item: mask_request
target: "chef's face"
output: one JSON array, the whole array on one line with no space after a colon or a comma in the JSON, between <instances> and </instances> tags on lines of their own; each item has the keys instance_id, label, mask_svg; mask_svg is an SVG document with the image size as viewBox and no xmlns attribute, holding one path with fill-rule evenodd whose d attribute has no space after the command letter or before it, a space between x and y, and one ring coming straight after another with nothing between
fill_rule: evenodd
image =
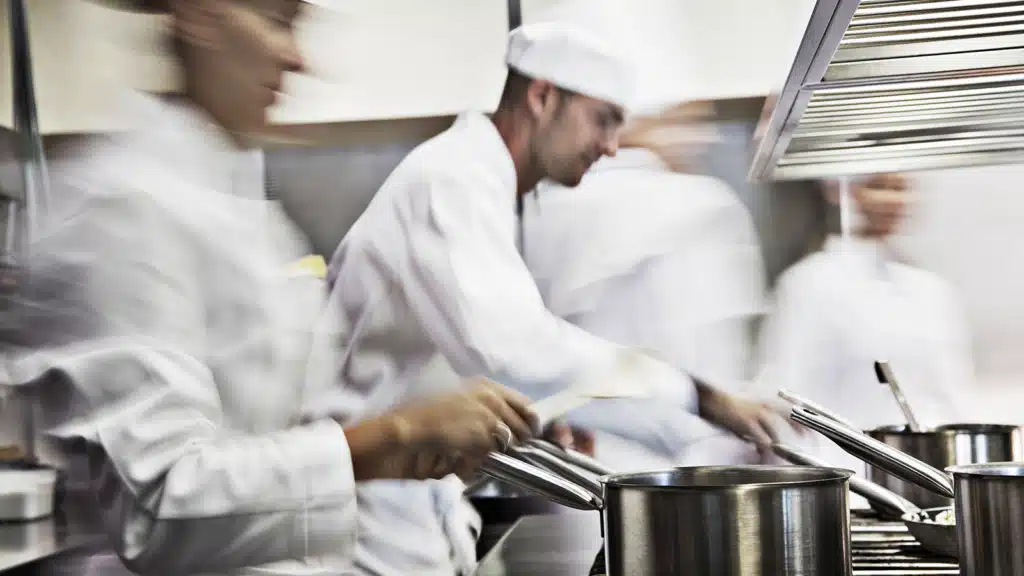
<instances>
[{"instance_id":1,"label":"chef's face","mask_svg":"<svg viewBox=\"0 0 1024 576\"><path fill-rule=\"evenodd\" d=\"M535 157L545 177L566 186L577 186L590 166L603 156L614 156L618 148L619 133L623 123L623 109L610 103L551 87L553 100L547 103L539 117L534 143Z\"/></svg>"},{"instance_id":2,"label":"chef's face","mask_svg":"<svg viewBox=\"0 0 1024 576\"><path fill-rule=\"evenodd\" d=\"M171 0L178 18L178 33L185 52L185 63L190 79L195 85L190 88L193 97L200 99L226 128L241 132L260 130L266 123L266 111L277 100L285 73L301 71L303 66L296 42L294 24L303 0Z\"/></svg>"},{"instance_id":3,"label":"chef's face","mask_svg":"<svg viewBox=\"0 0 1024 576\"><path fill-rule=\"evenodd\" d=\"M896 232L905 217L912 200L912 191L907 178L899 174L881 174L871 176L866 180L852 186L851 194L864 218L864 234L873 237L886 237Z\"/></svg>"}]
</instances>

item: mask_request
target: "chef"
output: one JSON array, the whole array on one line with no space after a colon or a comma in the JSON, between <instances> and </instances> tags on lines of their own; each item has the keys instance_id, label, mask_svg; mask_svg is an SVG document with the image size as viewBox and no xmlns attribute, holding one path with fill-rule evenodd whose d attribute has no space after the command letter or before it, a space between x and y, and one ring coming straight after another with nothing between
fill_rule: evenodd
<instances>
[{"instance_id":1,"label":"chef","mask_svg":"<svg viewBox=\"0 0 1024 576\"><path fill-rule=\"evenodd\" d=\"M507 57L509 72L498 108L492 115L463 113L448 130L418 147L396 168L342 242L331 261L332 304L342 320L346 353L339 370L342 387L330 405L357 421L427 391L417 374L437 354L442 354L457 374L485 374L539 399L612 370L623 348L571 325L548 311L517 248L516 201L546 177L567 186L576 186L594 161L615 154L632 82L629 66L593 36L554 23L526 25L510 33ZM474 547L461 483L380 482L359 487L360 539L356 562L360 573L380 575L448 575L472 571ZM762 405L741 400L707 386L656 360L645 358L660 378L626 381L625 386L645 386L657 401L634 400L621 408L645 411L642 422L584 408L572 420L593 429L606 429L670 451L679 449L680 410L694 412L735 432L769 442L773 422Z\"/></svg>"},{"instance_id":2,"label":"chef","mask_svg":"<svg viewBox=\"0 0 1024 576\"><path fill-rule=\"evenodd\" d=\"M621 137L621 148L615 157L601 159L575 188L544 181L523 203L523 255L549 310L577 326L615 342L657 350L670 363L703 380L738 391L750 377L753 322L763 310L764 271L758 240L750 214L734 192L720 180L693 174L708 146L717 139L712 102L691 101L657 108L630 121ZM747 443L718 433L715 428L695 418L684 440L687 448L675 454L649 448L612 433L597 430L595 444L596 457L613 468L628 469L689 465L760 462L760 454ZM613 402L599 409L617 410Z\"/></svg>"},{"instance_id":3,"label":"chef","mask_svg":"<svg viewBox=\"0 0 1024 576\"><path fill-rule=\"evenodd\" d=\"M872 363L886 359L923 425L956 421L958 416L969 413L970 387L973 377L969 333L965 316L952 287L938 275L898 261L893 250L893 240L913 199L912 183L902 174L880 174L853 179L850 186L853 220L849 237L831 236L822 250L798 262L781 276L775 293L775 308L765 326L762 338L764 364L759 382L768 394L785 387L836 412L864 429L906 423L888 387L878 383ZM831 464L863 472L865 464L814 434L806 436ZM837 186L830 185L827 192L831 201L840 202Z\"/></svg>"},{"instance_id":4,"label":"chef","mask_svg":"<svg viewBox=\"0 0 1024 576\"><path fill-rule=\"evenodd\" d=\"M409 402L356 422L341 422L316 404L333 381L334 351L313 335L321 315L322 287L296 280L289 266L306 252L299 236L278 207L264 200L259 154L243 147L241 135L261 130L285 73L302 69L291 23L300 7L298 0L171 0L162 7L171 10L186 90L183 98L131 97L130 130L118 136L91 138L55 185L52 211L32 246L19 298L4 305L24 329L11 344L20 346L11 370L16 381L39 388L46 425L69 451L69 486L85 484L86 491L68 496L93 515L113 551L137 574L345 574L355 541L356 482L383 478L441 478L453 472L469 475L484 455L530 433L530 415L523 397L492 382L476 380L445 396ZM94 566L77 567L76 573L105 573Z\"/></svg>"}]
</instances>

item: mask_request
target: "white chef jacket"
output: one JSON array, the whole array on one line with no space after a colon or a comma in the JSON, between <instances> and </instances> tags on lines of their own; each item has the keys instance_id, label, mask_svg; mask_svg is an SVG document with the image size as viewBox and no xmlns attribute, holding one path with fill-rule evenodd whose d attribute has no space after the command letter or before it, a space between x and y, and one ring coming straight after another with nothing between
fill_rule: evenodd
<instances>
[{"instance_id":1,"label":"white chef jacket","mask_svg":"<svg viewBox=\"0 0 1024 576\"><path fill-rule=\"evenodd\" d=\"M17 381L33 383L43 389L45 424L56 437L84 444L88 461L71 457L71 482L89 484L111 545L133 570L143 574L340 574L355 545L355 487L349 452L342 428L330 418L302 423L302 404L332 384L330 369L317 369L311 362L331 364L332 350L311 348L323 301L321 289L289 278L288 265L305 253L300 237L276 206L263 200L259 167L195 108L138 96L138 129L109 139L95 138L54 186L54 210L29 259L32 298L40 298L48 315L31 318L35 342L17 358L12 369Z\"/></svg>"},{"instance_id":2,"label":"white chef jacket","mask_svg":"<svg viewBox=\"0 0 1024 576\"><path fill-rule=\"evenodd\" d=\"M762 370L758 385L766 394L775 394L780 387L789 389L820 404L865 429L906 423L888 387L878 383L872 364L877 360L888 360L908 400L924 426L953 422L971 412L970 402L973 371L967 322L951 286L933 273L892 261L883 243L871 239L831 237L824 248L793 266L780 277L775 296L775 309L765 325L762 336ZM809 433L808 448L833 465L863 473L865 465L816 433Z\"/></svg>"},{"instance_id":3,"label":"white chef jacket","mask_svg":"<svg viewBox=\"0 0 1024 576\"><path fill-rule=\"evenodd\" d=\"M575 189L544 182L523 206L523 256L550 311L591 332L624 345L653 349L672 364L715 385L737 392L747 379L751 360L751 320L763 311L764 273L759 244L751 217L745 207L725 184L713 178L672 172L656 154L644 148L628 148L597 163ZM610 466L621 469L692 464L745 462L756 458L756 451L741 441L680 410L679 420L686 423L683 452L667 455L598 429L597 456ZM616 403L606 403L593 409L616 412ZM631 412L619 412L623 419ZM634 413L637 420L646 414Z\"/></svg>"},{"instance_id":4,"label":"white chef jacket","mask_svg":"<svg viewBox=\"0 0 1024 576\"><path fill-rule=\"evenodd\" d=\"M324 408L358 418L378 413L410 397L458 384L454 381L426 382L418 378L423 366L440 352L459 376L485 375L518 388L536 400L555 393L589 369L614 363L620 347L589 334L549 313L516 247L516 171L509 152L493 123L482 113L462 114L451 128L417 148L394 171L340 245L330 264L331 304L348 336L337 345L345 350L338 380L345 384ZM446 522L469 506L461 497L461 483L376 482L359 486L360 536L357 564L364 573L390 575L448 574L471 568L472 550L467 551L465 521ZM644 438L649 444L674 443L679 410L695 410L696 395L690 379L675 373L664 382L651 382L664 398L650 410L644 424L619 431ZM592 424L585 408L569 420ZM603 425L620 430L616 420Z\"/></svg>"}]
</instances>

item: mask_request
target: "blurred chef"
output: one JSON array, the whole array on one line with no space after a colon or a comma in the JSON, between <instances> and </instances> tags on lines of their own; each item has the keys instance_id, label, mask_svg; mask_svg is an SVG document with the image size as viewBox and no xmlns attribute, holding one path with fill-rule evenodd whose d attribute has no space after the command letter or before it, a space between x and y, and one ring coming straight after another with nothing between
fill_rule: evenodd
<instances>
[{"instance_id":1,"label":"blurred chef","mask_svg":"<svg viewBox=\"0 0 1024 576\"><path fill-rule=\"evenodd\" d=\"M763 329L763 369L759 385L772 392L785 387L835 411L865 429L906 423L887 386L879 385L872 363L887 359L921 422L935 424L953 421L968 412L973 371L967 322L951 285L933 273L894 260L892 241L911 206L914 192L911 182L901 174L880 174L855 179L850 185L854 216L851 237L830 236L822 251L809 256L782 274L775 293L775 309ZM811 438L831 464L862 472L864 465L828 441L810 433ZM839 202L838 186L831 184L826 192L832 202Z\"/></svg>"},{"instance_id":2,"label":"blurred chef","mask_svg":"<svg viewBox=\"0 0 1024 576\"><path fill-rule=\"evenodd\" d=\"M32 247L26 286L14 310L31 330L18 336L22 350L12 370L18 381L41 387L50 432L87 456L70 464L70 483L86 482L88 503L117 554L132 571L141 574L346 574L356 536L356 482L384 478L438 478L456 472L468 475L485 454L531 432L525 397L480 379L444 396L411 402L356 422L343 423L315 405L333 381L334 351L312 335L321 315L322 287L290 279L288 265L305 253L300 237L276 206L264 200L259 158L241 144L243 135L261 130L285 74L302 68L291 25L301 5L297 0L169 0L187 95L175 99L136 95L131 101L133 128L123 135L92 138L53 196L57 205Z\"/></svg>"},{"instance_id":3,"label":"blurred chef","mask_svg":"<svg viewBox=\"0 0 1024 576\"><path fill-rule=\"evenodd\" d=\"M439 352L459 375L482 373L521 389L537 400L597 373L613 370L623 349L569 324L548 311L517 249L516 202L544 177L574 187L596 160L616 153L631 82L629 68L593 36L555 24L535 24L516 29L510 36L507 57L509 72L497 111L492 116L466 112L445 132L418 147L394 171L340 245L332 260L332 301L349 333L340 379L346 386L333 402L356 419L376 413L425 390L416 374ZM474 549L460 483L370 483L359 488L360 542L357 558L361 573L385 575L469 573ZM735 432L770 440L765 407L734 398L692 380L682 373L648 357L661 380L638 382L660 396L659 402L636 402L648 414L643 423L595 412L601 423L586 418L586 408L576 416L592 428L609 429L650 444L676 444L680 410L695 411Z\"/></svg>"},{"instance_id":4,"label":"blurred chef","mask_svg":"<svg viewBox=\"0 0 1024 576\"><path fill-rule=\"evenodd\" d=\"M693 174L708 146L717 140L712 102L690 101L630 120L621 137L621 148L615 157L600 160L575 188L544 181L523 205L523 256L550 311L591 333L618 343L654 349L668 362L699 378L734 391L741 388L751 364L752 322L763 310L764 275L760 249L751 217L735 193L719 180ZM757 462L760 454L747 443L717 432L715 428L680 409L679 419L692 421L683 438L686 449L669 453L656 446L647 447L613 433L596 430L595 447L597 458L616 469L634 469L689 464ZM613 401L594 408L624 414Z\"/></svg>"}]
</instances>

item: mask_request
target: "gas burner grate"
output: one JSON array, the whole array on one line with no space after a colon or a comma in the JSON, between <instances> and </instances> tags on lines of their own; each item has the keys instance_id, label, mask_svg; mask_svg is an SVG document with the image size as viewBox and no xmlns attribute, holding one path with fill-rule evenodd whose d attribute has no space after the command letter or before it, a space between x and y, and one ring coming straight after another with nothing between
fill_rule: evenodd
<instances>
[{"instance_id":1,"label":"gas burner grate","mask_svg":"<svg viewBox=\"0 0 1024 576\"><path fill-rule=\"evenodd\" d=\"M936 555L924 550L901 522L883 521L867 512L855 511L851 520L853 576L922 576L959 575L957 560ZM606 573L603 549L598 555L589 573L590 576L602 576Z\"/></svg>"}]
</instances>

